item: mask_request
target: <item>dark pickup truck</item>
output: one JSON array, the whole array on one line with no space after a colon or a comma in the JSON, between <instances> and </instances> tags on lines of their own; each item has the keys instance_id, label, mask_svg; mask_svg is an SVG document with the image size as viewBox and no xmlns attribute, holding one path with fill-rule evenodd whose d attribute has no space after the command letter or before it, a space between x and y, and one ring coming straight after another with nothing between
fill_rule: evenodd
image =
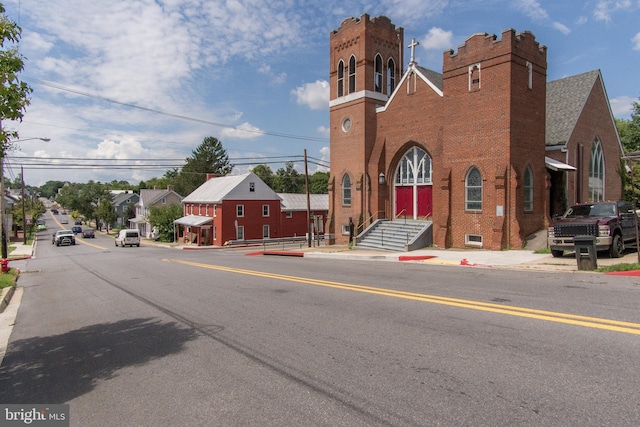
<instances>
[{"instance_id":1,"label":"dark pickup truck","mask_svg":"<svg viewBox=\"0 0 640 427\"><path fill-rule=\"evenodd\" d=\"M586 204L580 204L572 206L560 217L556 218L548 229L548 245L554 257L560 257L564 254L564 250L574 250L574 236L595 236L596 251L607 250L612 258L620 258L625 249L625 245L636 246L636 235L637 219L631 203L623 201L616 202L602 202Z\"/></svg>"}]
</instances>

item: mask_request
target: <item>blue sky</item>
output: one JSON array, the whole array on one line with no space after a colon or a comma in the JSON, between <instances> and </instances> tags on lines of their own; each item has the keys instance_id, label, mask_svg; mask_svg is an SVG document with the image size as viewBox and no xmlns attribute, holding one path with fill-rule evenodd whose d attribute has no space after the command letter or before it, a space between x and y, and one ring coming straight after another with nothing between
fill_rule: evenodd
<instances>
[{"instance_id":1,"label":"blue sky","mask_svg":"<svg viewBox=\"0 0 640 427\"><path fill-rule=\"evenodd\" d=\"M443 51L456 48L474 33L501 34L506 28L532 32L540 43L548 47L548 81L600 68L615 117L629 118L632 103L640 97L640 0L545 1L541 0L382 0L378 1L290 0L3 0L8 16L24 29L19 49L27 59L21 78L34 89L23 123L2 123L5 128L18 129L22 141L6 161L5 176L14 177L24 165L26 184L40 185L49 180L68 180L74 182L124 180L134 183L163 174L170 166L180 164L208 135L220 139L235 166L233 174L244 173L256 164L267 163L275 171L283 160L296 160L296 168L302 171L304 149L311 159L310 173L329 161L329 63L329 33L350 17L387 15L396 26L405 28L405 45L417 38L416 60L420 65L441 72ZM50 143L30 138L51 138ZM81 164L84 168L68 169Z\"/></svg>"}]
</instances>

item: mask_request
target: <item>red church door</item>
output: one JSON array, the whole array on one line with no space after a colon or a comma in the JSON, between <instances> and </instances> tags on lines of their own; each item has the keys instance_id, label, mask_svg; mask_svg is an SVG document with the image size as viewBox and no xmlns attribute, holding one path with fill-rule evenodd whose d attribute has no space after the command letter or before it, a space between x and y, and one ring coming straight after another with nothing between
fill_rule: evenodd
<instances>
[{"instance_id":1,"label":"red church door","mask_svg":"<svg viewBox=\"0 0 640 427\"><path fill-rule=\"evenodd\" d=\"M395 216L404 216L416 218L423 218L432 215L432 186L423 186L398 186L395 188L396 202ZM417 198L413 195L417 195Z\"/></svg>"},{"instance_id":2,"label":"red church door","mask_svg":"<svg viewBox=\"0 0 640 427\"><path fill-rule=\"evenodd\" d=\"M404 155L398 166L394 180L395 186L395 216L401 216L412 217L413 219L424 218L433 214L433 210L432 199L431 160L430 156L423 150L418 147L413 147Z\"/></svg>"}]
</instances>

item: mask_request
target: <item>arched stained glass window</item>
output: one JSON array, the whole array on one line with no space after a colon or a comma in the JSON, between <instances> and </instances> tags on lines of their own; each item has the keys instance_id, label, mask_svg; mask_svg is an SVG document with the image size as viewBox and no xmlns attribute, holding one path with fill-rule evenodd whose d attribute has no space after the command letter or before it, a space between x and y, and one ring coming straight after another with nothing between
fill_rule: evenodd
<instances>
[{"instance_id":1,"label":"arched stained glass window","mask_svg":"<svg viewBox=\"0 0 640 427\"><path fill-rule=\"evenodd\" d=\"M383 61L381 55L377 54L374 61L374 88L375 92L383 93Z\"/></svg>"},{"instance_id":2,"label":"arched stained glass window","mask_svg":"<svg viewBox=\"0 0 640 427\"><path fill-rule=\"evenodd\" d=\"M597 138L592 146L589 167L589 195L590 201L604 201L604 184L605 168L604 155L600 141Z\"/></svg>"},{"instance_id":3,"label":"arched stained glass window","mask_svg":"<svg viewBox=\"0 0 640 427\"><path fill-rule=\"evenodd\" d=\"M465 210L478 211L482 210L482 192L483 188L482 183L482 177L480 171L476 167L472 167L468 172L465 181Z\"/></svg>"},{"instance_id":4,"label":"arched stained glass window","mask_svg":"<svg viewBox=\"0 0 640 427\"><path fill-rule=\"evenodd\" d=\"M345 72L344 67L344 63L341 59L338 64L337 81L337 96L340 97L344 96L344 77Z\"/></svg>"},{"instance_id":5,"label":"arched stained glass window","mask_svg":"<svg viewBox=\"0 0 640 427\"><path fill-rule=\"evenodd\" d=\"M342 184L342 204L346 206L352 205L351 204L351 180L348 174L343 175Z\"/></svg>"},{"instance_id":6,"label":"arched stained glass window","mask_svg":"<svg viewBox=\"0 0 640 427\"><path fill-rule=\"evenodd\" d=\"M530 166L526 168L524 175L524 211L527 212L533 211L533 174Z\"/></svg>"},{"instance_id":7,"label":"arched stained glass window","mask_svg":"<svg viewBox=\"0 0 640 427\"><path fill-rule=\"evenodd\" d=\"M389 96L392 94L395 89L395 64L394 59L390 58L387 63L387 95Z\"/></svg>"},{"instance_id":8,"label":"arched stained glass window","mask_svg":"<svg viewBox=\"0 0 640 427\"><path fill-rule=\"evenodd\" d=\"M356 90L356 60L355 56L351 56L349 61L348 78L349 82L348 80L349 88L348 86L349 93L354 93Z\"/></svg>"},{"instance_id":9,"label":"arched stained glass window","mask_svg":"<svg viewBox=\"0 0 640 427\"><path fill-rule=\"evenodd\" d=\"M413 147L406 153L400 162L396 174L395 181L396 185L429 184L432 182L432 167L431 157L423 150L418 147Z\"/></svg>"}]
</instances>

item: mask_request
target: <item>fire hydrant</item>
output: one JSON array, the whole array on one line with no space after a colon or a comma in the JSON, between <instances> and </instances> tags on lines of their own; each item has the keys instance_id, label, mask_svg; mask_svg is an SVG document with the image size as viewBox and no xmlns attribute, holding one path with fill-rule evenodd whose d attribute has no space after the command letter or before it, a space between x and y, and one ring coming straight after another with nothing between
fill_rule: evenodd
<instances>
[{"instance_id":1,"label":"fire hydrant","mask_svg":"<svg viewBox=\"0 0 640 427\"><path fill-rule=\"evenodd\" d=\"M2 274L3 273L7 273L11 270L10 269L8 265L8 259L0 259L0 265Z\"/></svg>"}]
</instances>

